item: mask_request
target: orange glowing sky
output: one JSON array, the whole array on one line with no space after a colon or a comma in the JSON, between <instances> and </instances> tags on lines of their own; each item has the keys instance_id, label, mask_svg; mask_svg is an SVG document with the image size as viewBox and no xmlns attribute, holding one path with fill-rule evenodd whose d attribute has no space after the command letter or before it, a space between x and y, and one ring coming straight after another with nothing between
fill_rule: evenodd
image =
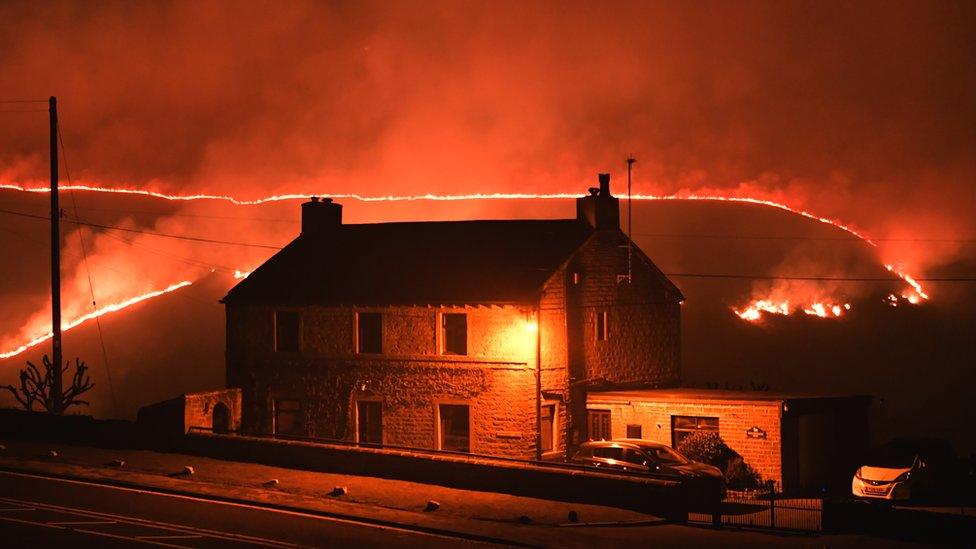
<instances>
[{"instance_id":1,"label":"orange glowing sky","mask_svg":"<svg viewBox=\"0 0 976 549\"><path fill-rule=\"evenodd\" d=\"M252 205L269 197L317 194L383 200L398 197L413 200L414 219L428 218L431 198L575 196L598 171L613 170L628 153L639 157L634 187L637 197L756 201L835 225L877 247L878 260L910 286L894 298L924 302L928 293L912 279L952 264L969 252L965 243L976 232L974 180L976 60L972 39L974 6L948 3L806 4L704 2L690 7L672 3L620 2L610 6L435 2L424 5L359 2L105 4L65 1L40 8L28 1L0 5L1 100L58 96L70 175L83 185L179 199L187 205L169 211L201 213L197 197L221 197ZM17 189L43 186L47 172L44 114L1 112L6 133L0 134L0 183ZM762 299L794 311L830 312L850 300L828 287L757 284L752 294L728 305L746 311ZM117 302L167 286L185 275L154 264L150 285L130 283L112 274L105 301ZM226 239L219 224L163 217L154 226ZM117 261L127 248L98 230L85 232L101 261ZM290 227L255 225L249 240L285 241ZM253 268L255 260L228 251L218 267L228 272ZM472 214L491 217L510 208L494 200ZM165 253L200 263L197 252L166 248ZM84 294L77 263L67 281ZM792 262L818 268L816 256Z\"/></svg>"}]
</instances>

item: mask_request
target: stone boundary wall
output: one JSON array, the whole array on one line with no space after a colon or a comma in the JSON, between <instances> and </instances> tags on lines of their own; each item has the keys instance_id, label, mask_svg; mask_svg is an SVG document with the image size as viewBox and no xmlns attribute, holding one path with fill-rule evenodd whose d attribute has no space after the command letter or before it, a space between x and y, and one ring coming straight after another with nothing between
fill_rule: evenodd
<instances>
[{"instance_id":1,"label":"stone boundary wall","mask_svg":"<svg viewBox=\"0 0 976 549\"><path fill-rule=\"evenodd\" d=\"M212 458L252 462L297 469L396 479L466 489L504 493L555 500L596 504L631 509L684 522L690 510L710 511L712 502L681 481L643 475L618 474L585 470L581 468L546 466L523 461L493 459L488 457L416 452L392 449L354 447L307 442L266 439L256 437L191 433L179 440L172 450Z\"/></svg>"},{"instance_id":2,"label":"stone boundary wall","mask_svg":"<svg viewBox=\"0 0 976 549\"><path fill-rule=\"evenodd\" d=\"M212 391L184 394L184 430L187 431L193 427L217 428L214 422L214 412L218 405L223 405L226 409L228 420L227 427L229 431L236 431L240 429L241 407L241 389L224 389Z\"/></svg>"}]
</instances>

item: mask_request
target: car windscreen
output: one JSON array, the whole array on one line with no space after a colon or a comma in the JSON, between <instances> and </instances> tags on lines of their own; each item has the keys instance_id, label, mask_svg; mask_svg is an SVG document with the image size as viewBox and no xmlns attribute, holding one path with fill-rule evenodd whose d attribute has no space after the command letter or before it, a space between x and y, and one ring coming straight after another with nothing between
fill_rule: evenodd
<instances>
[{"instance_id":1,"label":"car windscreen","mask_svg":"<svg viewBox=\"0 0 976 549\"><path fill-rule=\"evenodd\" d=\"M865 465L869 466L887 468L894 468L899 469L913 467L918 451L916 448L904 446L884 446L872 452L865 461Z\"/></svg>"},{"instance_id":2,"label":"car windscreen","mask_svg":"<svg viewBox=\"0 0 976 549\"><path fill-rule=\"evenodd\" d=\"M667 446L647 445L642 445L642 449L658 463L666 465L682 465L692 462L688 458Z\"/></svg>"}]
</instances>

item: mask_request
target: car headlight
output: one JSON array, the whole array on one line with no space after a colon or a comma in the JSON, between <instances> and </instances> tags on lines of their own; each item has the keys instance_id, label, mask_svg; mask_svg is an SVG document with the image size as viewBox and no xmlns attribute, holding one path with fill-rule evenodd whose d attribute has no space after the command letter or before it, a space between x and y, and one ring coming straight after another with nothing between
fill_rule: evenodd
<instances>
[{"instance_id":1,"label":"car headlight","mask_svg":"<svg viewBox=\"0 0 976 549\"><path fill-rule=\"evenodd\" d=\"M903 482L908 480L911 476L911 471L907 471L895 478L893 482Z\"/></svg>"},{"instance_id":2,"label":"car headlight","mask_svg":"<svg viewBox=\"0 0 976 549\"><path fill-rule=\"evenodd\" d=\"M862 467L859 467L856 471L854 476L860 480L863 480L862 475Z\"/></svg>"}]
</instances>

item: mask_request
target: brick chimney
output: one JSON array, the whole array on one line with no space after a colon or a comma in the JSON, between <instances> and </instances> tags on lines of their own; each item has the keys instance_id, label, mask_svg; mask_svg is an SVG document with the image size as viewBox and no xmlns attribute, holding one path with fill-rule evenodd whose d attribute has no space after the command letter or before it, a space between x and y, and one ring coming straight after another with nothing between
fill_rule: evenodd
<instances>
[{"instance_id":1,"label":"brick chimney","mask_svg":"<svg viewBox=\"0 0 976 549\"><path fill-rule=\"evenodd\" d=\"M301 234L308 236L319 236L326 235L342 224L342 205L333 202L331 198L321 198L312 196L309 201L302 204L302 215Z\"/></svg>"},{"instance_id":2,"label":"brick chimney","mask_svg":"<svg viewBox=\"0 0 976 549\"><path fill-rule=\"evenodd\" d=\"M577 218L588 223L592 227L599 230L606 229L619 229L619 200L610 194L610 174L606 173L598 174L599 182L599 188L589 188L590 195L576 199L577 209Z\"/></svg>"}]
</instances>

